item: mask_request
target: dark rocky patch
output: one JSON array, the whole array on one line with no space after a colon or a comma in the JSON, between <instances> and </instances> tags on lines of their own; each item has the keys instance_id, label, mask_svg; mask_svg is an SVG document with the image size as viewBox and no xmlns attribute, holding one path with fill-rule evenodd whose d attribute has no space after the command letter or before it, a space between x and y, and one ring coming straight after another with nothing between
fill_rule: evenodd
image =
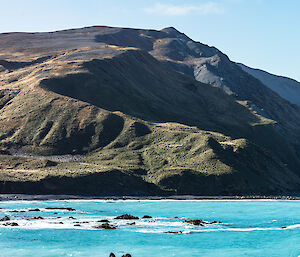
<instances>
[{"instance_id":1,"label":"dark rocky patch","mask_svg":"<svg viewBox=\"0 0 300 257\"><path fill-rule=\"evenodd\" d=\"M18 223L14 222L7 222L9 223L5 223L4 226L19 226Z\"/></svg>"},{"instance_id":2,"label":"dark rocky patch","mask_svg":"<svg viewBox=\"0 0 300 257\"><path fill-rule=\"evenodd\" d=\"M130 220L136 220L140 218L129 214L124 214L119 216L118 216L113 219L117 219Z\"/></svg>"},{"instance_id":3,"label":"dark rocky patch","mask_svg":"<svg viewBox=\"0 0 300 257\"><path fill-rule=\"evenodd\" d=\"M197 226L204 226L204 224L207 224L202 220L185 220L182 222L187 223Z\"/></svg>"},{"instance_id":4,"label":"dark rocky patch","mask_svg":"<svg viewBox=\"0 0 300 257\"><path fill-rule=\"evenodd\" d=\"M185 220L182 222L187 223L197 226L201 226L215 224L219 224L222 222L215 221L209 222L199 219L199 220L197 219L195 220Z\"/></svg>"},{"instance_id":5,"label":"dark rocky patch","mask_svg":"<svg viewBox=\"0 0 300 257\"><path fill-rule=\"evenodd\" d=\"M103 229L112 230L117 229L117 227L109 224L110 223L104 223L98 226L94 226L93 228L99 229Z\"/></svg>"},{"instance_id":6,"label":"dark rocky patch","mask_svg":"<svg viewBox=\"0 0 300 257\"><path fill-rule=\"evenodd\" d=\"M51 210L62 210L73 211L77 211L75 209L68 207L65 208L61 207L60 208L56 207L47 207L44 209Z\"/></svg>"},{"instance_id":7,"label":"dark rocky patch","mask_svg":"<svg viewBox=\"0 0 300 257\"><path fill-rule=\"evenodd\" d=\"M4 216L4 217L0 219L0 221L9 221L11 219L7 216Z\"/></svg>"},{"instance_id":8,"label":"dark rocky patch","mask_svg":"<svg viewBox=\"0 0 300 257\"><path fill-rule=\"evenodd\" d=\"M109 220L105 219L101 219L103 220L99 220L98 222L107 223L109 223Z\"/></svg>"},{"instance_id":9,"label":"dark rocky patch","mask_svg":"<svg viewBox=\"0 0 300 257\"><path fill-rule=\"evenodd\" d=\"M144 219L151 219L152 217L153 216L145 215L141 218Z\"/></svg>"},{"instance_id":10,"label":"dark rocky patch","mask_svg":"<svg viewBox=\"0 0 300 257\"><path fill-rule=\"evenodd\" d=\"M38 217L34 217L31 219L40 219L38 220L45 219L43 217L39 216Z\"/></svg>"}]
</instances>

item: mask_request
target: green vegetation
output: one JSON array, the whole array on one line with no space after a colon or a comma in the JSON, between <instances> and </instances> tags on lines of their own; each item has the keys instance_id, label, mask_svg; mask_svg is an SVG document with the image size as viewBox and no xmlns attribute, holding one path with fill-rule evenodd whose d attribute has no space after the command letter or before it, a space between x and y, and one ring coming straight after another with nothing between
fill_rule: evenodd
<instances>
[{"instance_id":1,"label":"green vegetation","mask_svg":"<svg viewBox=\"0 0 300 257\"><path fill-rule=\"evenodd\" d=\"M295 192L299 189L300 179L298 172L299 162L290 144L277 130L275 121L258 115L246 101L238 101L232 96L225 94L223 90L199 82L181 73L169 69L146 52L132 48L102 45L72 49L43 51L34 49L26 53L32 58L25 65L9 71L5 68L0 71L2 78L0 84L0 193L70 193L104 195L190 194L199 195L266 194L289 192ZM9 155L12 149L17 149L27 157ZM97 50L102 54L96 61L92 59ZM31 61L38 57L49 56L40 62ZM81 155L76 162L70 155ZM60 155L58 159L53 159L54 155Z\"/></svg>"}]
</instances>

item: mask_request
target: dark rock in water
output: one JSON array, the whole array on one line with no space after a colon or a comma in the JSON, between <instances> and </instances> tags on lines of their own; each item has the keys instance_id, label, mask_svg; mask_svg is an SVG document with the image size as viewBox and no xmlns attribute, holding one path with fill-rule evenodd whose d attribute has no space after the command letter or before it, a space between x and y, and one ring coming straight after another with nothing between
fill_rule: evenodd
<instances>
[{"instance_id":1,"label":"dark rock in water","mask_svg":"<svg viewBox=\"0 0 300 257\"><path fill-rule=\"evenodd\" d=\"M105 219L101 219L103 220L99 220L98 222L107 223L109 223L109 220Z\"/></svg>"},{"instance_id":2,"label":"dark rock in water","mask_svg":"<svg viewBox=\"0 0 300 257\"><path fill-rule=\"evenodd\" d=\"M151 219L152 217L153 216L145 215L141 218L144 219Z\"/></svg>"},{"instance_id":3,"label":"dark rock in water","mask_svg":"<svg viewBox=\"0 0 300 257\"><path fill-rule=\"evenodd\" d=\"M109 257L116 257L114 253L110 253Z\"/></svg>"},{"instance_id":4,"label":"dark rock in water","mask_svg":"<svg viewBox=\"0 0 300 257\"><path fill-rule=\"evenodd\" d=\"M19 226L18 223L14 222L7 222L9 223L5 223L4 226Z\"/></svg>"},{"instance_id":5,"label":"dark rock in water","mask_svg":"<svg viewBox=\"0 0 300 257\"><path fill-rule=\"evenodd\" d=\"M55 212L52 214L56 215L59 213Z\"/></svg>"},{"instance_id":6,"label":"dark rock in water","mask_svg":"<svg viewBox=\"0 0 300 257\"><path fill-rule=\"evenodd\" d=\"M208 224L221 224L221 222L217 221L213 221L211 222L206 223Z\"/></svg>"},{"instance_id":7,"label":"dark rock in water","mask_svg":"<svg viewBox=\"0 0 300 257\"><path fill-rule=\"evenodd\" d=\"M78 227L82 225L78 224L74 224L74 226L78 226Z\"/></svg>"},{"instance_id":8,"label":"dark rock in water","mask_svg":"<svg viewBox=\"0 0 300 257\"><path fill-rule=\"evenodd\" d=\"M75 218L71 216L70 215L69 219L77 219Z\"/></svg>"},{"instance_id":9,"label":"dark rock in water","mask_svg":"<svg viewBox=\"0 0 300 257\"><path fill-rule=\"evenodd\" d=\"M280 228L282 229L286 229L288 227L284 226L282 227Z\"/></svg>"},{"instance_id":10,"label":"dark rock in water","mask_svg":"<svg viewBox=\"0 0 300 257\"><path fill-rule=\"evenodd\" d=\"M168 231L166 232L163 233L174 234L182 234L182 231Z\"/></svg>"},{"instance_id":11,"label":"dark rock in water","mask_svg":"<svg viewBox=\"0 0 300 257\"><path fill-rule=\"evenodd\" d=\"M37 217L33 217L33 219L45 219L43 217L39 216Z\"/></svg>"},{"instance_id":12,"label":"dark rock in water","mask_svg":"<svg viewBox=\"0 0 300 257\"><path fill-rule=\"evenodd\" d=\"M4 216L4 217L0 219L0 221L9 221L11 219L7 216Z\"/></svg>"},{"instance_id":13,"label":"dark rock in water","mask_svg":"<svg viewBox=\"0 0 300 257\"><path fill-rule=\"evenodd\" d=\"M115 229L118 227L108 224L110 223L104 223L99 226L94 226L94 228L101 229L105 229L112 230L110 229Z\"/></svg>"},{"instance_id":14,"label":"dark rock in water","mask_svg":"<svg viewBox=\"0 0 300 257\"><path fill-rule=\"evenodd\" d=\"M122 257L132 257L131 254L124 254L126 255L122 255Z\"/></svg>"},{"instance_id":15,"label":"dark rock in water","mask_svg":"<svg viewBox=\"0 0 300 257\"><path fill-rule=\"evenodd\" d=\"M30 209L27 211L32 212L39 212L41 210L37 208L35 209Z\"/></svg>"},{"instance_id":16,"label":"dark rock in water","mask_svg":"<svg viewBox=\"0 0 300 257\"><path fill-rule=\"evenodd\" d=\"M138 217L136 217L132 215L128 214L123 214L125 215L121 215L114 218L114 219L118 219L131 220L136 220L140 218Z\"/></svg>"},{"instance_id":17,"label":"dark rock in water","mask_svg":"<svg viewBox=\"0 0 300 257\"><path fill-rule=\"evenodd\" d=\"M75 209L68 207L65 208L61 207L48 207L44 209L51 210L62 210L73 211L77 211Z\"/></svg>"},{"instance_id":18,"label":"dark rock in water","mask_svg":"<svg viewBox=\"0 0 300 257\"><path fill-rule=\"evenodd\" d=\"M201 226L215 224L221 224L221 222L217 221L208 222L203 220L199 220L201 219L197 220L184 220L183 222L191 224L197 226Z\"/></svg>"},{"instance_id":19,"label":"dark rock in water","mask_svg":"<svg viewBox=\"0 0 300 257\"><path fill-rule=\"evenodd\" d=\"M183 222L191 224L197 226L203 226L204 225L204 221L202 220L184 220Z\"/></svg>"},{"instance_id":20,"label":"dark rock in water","mask_svg":"<svg viewBox=\"0 0 300 257\"><path fill-rule=\"evenodd\" d=\"M127 223L127 225L135 225L137 223L133 222L131 223Z\"/></svg>"}]
</instances>

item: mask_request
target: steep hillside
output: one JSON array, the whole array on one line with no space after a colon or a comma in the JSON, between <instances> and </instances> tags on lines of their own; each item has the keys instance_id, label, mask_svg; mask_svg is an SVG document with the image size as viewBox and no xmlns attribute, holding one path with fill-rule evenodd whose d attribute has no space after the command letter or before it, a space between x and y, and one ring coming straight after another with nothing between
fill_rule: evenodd
<instances>
[{"instance_id":1,"label":"steep hillside","mask_svg":"<svg viewBox=\"0 0 300 257\"><path fill-rule=\"evenodd\" d=\"M290 139L297 149L300 144L300 108L291 104L266 86L243 70L235 63L230 61L228 57L217 49L194 41L182 33L171 27L160 31L124 29L111 28L99 29L98 34L94 36L96 42L116 45L122 47L136 47L147 51L170 68L192 77L201 82L209 84L213 86L222 88L226 93L232 95L238 100L245 101L248 106L258 113L266 117L274 120L278 125L278 130Z\"/></svg>"},{"instance_id":2,"label":"steep hillside","mask_svg":"<svg viewBox=\"0 0 300 257\"><path fill-rule=\"evenodd\" d=\"M300 84L298 81L285 77L274 75L262 70L258 69L251 68L243 64L239 63L237 64L245 71L262 82L265 85L280 95L280 96L294 104L300 106Z\"/></svg>"},{"instance_id":3,"label":"steep hillside","mask_svg":"<svg viewBox=\"0 0 300 257\"><path fill-rule=\"evenodd\" d=\"M298 130L297 124L292 122L280 130L270 115L282 115L289 110L291 116L297 115L297 109L264 86L261 90L262 99L273 99L280 110L272 109L275 114L262 115L250 101L231 93L227 94L222 89L198 81L189 73L194 66L192 56L208 56L219 51L198 43L204 50L194 49L188 38L173 29L157 31L96 27L46 33L13 33L0 35L0 76L0 192L37 193L78 193L104 195L190 194L201 195L246 194L278 194L300 192L300 162L291 140L291 124ZM245 73L238 67L233 66L234 72L241 72L247 81L253 81L246 86L251 90L259 88L258 81ZM178 37L174 44L172 37ZM190 49L187 57L187 45Z\"/></svg>"}]
</instances>

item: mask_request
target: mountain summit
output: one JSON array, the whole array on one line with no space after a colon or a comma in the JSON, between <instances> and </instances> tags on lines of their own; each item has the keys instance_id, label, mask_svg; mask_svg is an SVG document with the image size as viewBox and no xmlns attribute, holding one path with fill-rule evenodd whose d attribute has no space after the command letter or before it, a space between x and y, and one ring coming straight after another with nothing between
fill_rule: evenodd
<instances>
[{"instance_id":1,"label":"mountain summit","mask_svg":"<svg viewBox=\"0 0 300 257\"><path fill-rule=\"evenodd\" d=\"M300 124L300 108L286 100L235 64L224 54L217 49L194 41L172 27L158 31L137 29L96 26L92 27L44 33L10 33L0 34L0 144L1 148L0 163L0 191L4 193L66 193L116 195L182 194L211 195L300 193L300 160L299 156Z\"/></svg>"}]
</instances>

